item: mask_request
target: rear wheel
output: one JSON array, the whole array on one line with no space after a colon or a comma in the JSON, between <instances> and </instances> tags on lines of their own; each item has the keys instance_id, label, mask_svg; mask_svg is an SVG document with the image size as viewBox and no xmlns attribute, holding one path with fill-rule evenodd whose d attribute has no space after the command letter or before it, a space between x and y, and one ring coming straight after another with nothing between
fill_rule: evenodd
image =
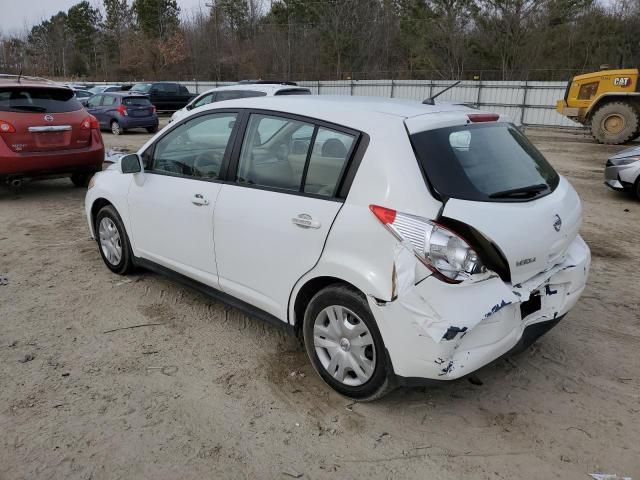
<instances>
[{"instance_id":1,"label":"rear wheel","mask_svg":"<svg viewBox=\"0 0 640 480\"><path fill-rule=\"evenodd\" d=\"M124 226L120 217L115 209L112 205L107 205L100 210L96 217L95 227L100 253L107 267L115 273L122 275L129 273L133 268L133 256L131 252L130 245Z\"/></svg>"},{"instance_id":2,"label":"rear wheel","mask_svg":"<svg viewBox=\"0 0 640 480\"><path fill-rule=\"evenodd\" d=\"M158 129L158 126L153 126L155 127L148 127L146 128L147 132L152 134L157 133Z\"/></svg>"},{"instance_id":3,"label":"rear wheel","mask_svg":"<svg viewBox=\"0 0 640 480\"><path fill-rule=\"evenodd\" d=\"M307 353L315 370L334 390L346 396L363 401L377 400L393 389L389 371L386 350L375 320L363 295L349 287L342 285L332 285L320 291L312 298L305 312L303 327L304 340Z\"/></svg>"},{"instance_id":4,"label":"rear wheel","mask_svg":"<svg viewBox=\"0 0 640 480\"><path fill-rule=\"evenodd\" d=\"M635 183L634 188L634 193L637 199L640 200L640 178L639 176Z\"/></svg>"},{"instance_id":5,"label":"rear wheel","mask_svg":"<svg viewBox=\"0 0 640 480\"><path fill-rule=\"evenodd\" d=\"M94 174L94 172L77 172L72 174L71 179L74 186L80 188L86 188L88 185L90 180Z\"/></svg>"},{"instance_id":6,"label":"rear wheel","mask_svg":"<svg viewBox=\"0 0 640 480\"><path fill-rule=\"evenodd\" d=\"M111 132L115 135L119 135L123 133L124 133L124 129L122 129L119 123L115 120L114 119L111 123Z\"/></svg>"},{"instance_id":7,"label":"rear wheel","mask_svg":"<svg viewBox=\"0 0 640 480\"><path fill-rule=\"evenodd\" d=\"M634 106L630 103L622 102L610 102L597 109L593 115L591 121L592 136L600 143L616 145L626 143L636 136L640 127L640 120L638 112Z\"/></svg>"}]
</instances>

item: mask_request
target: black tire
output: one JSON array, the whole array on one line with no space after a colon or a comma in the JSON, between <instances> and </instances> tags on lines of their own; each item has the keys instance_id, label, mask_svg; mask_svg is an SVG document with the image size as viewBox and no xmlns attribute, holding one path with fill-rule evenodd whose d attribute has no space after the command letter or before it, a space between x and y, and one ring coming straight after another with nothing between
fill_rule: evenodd
<instances>
[{"instance_id":1,"label":"black tire","mask_svg":"<svg viewBox=\"0 0 640 480\"><path fill-rule=\"evenodd\" d=\"M74 186L78 188L87 188L90 181L95 172L76 172L71 175L71 180Z\"/></svg>"},{"instance_id":2,"label":"black tire","mask_svg":"<svg viewBox=\"0 0 640 480\"><path fill-rule=\"evenodd\" d=\"M359 401L371 401L381 398L395 388L388 367L389 363L382 338L374 318L363 294L347 286L339 284L334 284L323 289L312 298L306 309L303 322L303 334L305 347L313 367L323 380L336 391L346 396ZM371 334L375 351L376 361L372 376L360 386L353 386L343 383L332 376L323 365L314 346L313 334L315 320L322 311L329 306L340 306L354 312L366 326Z\"/></svg>"},{"instance_id":3,"label":"black tire","mask_svg":"<svg viewBox=\"0 0 640 480\"><path fill-rule=\"evenodd\" d=\"M153 127L147 127L146 130L148 133L153 134L157 133L159 128L157 127L159 126L155 126Z\"/></svg>"},{"instance_id":4,"label":"black tire","mask_svg":"<svg viewBox=\"0 0 640 480\"><path fill-rule=\"evenodd\" d=\"M635 183L633 192L638 200L640 200L640 176L639 176Z\"/></svg>"},{"instance_id":5,"label":"black tire","mask_svg":"<svg viewBox=\"0 0 640 480\"><path fill-rule=\"evenodd\" d=\"M591 119L591 129L593 138L600 143L606 144L617 145L626 143L635 137L640 128L640 117L638 111L631 103L621 102L610 102L597 109ZM612 126L607 127L608 123Z\"/></svg>"},{"instance_id":6,"label":"black tire","mask_svg":"<svg viewBox=\"0 0 640 480\"><path fill-rule=\"evenodd\" d=\"M102 258L107 267L113 272L120 275L125 275L133 270L134 266L133 261L133 256L131 251L130 244L127 234L121 219L115 208L111 205L106 205L97 214L94 228L99 251ZM102 220L106 218L110 219L117 229L119 236L121 248L121 259L116 263L112 263L106 256L102 246L99 231Z\"/></svg>"},{"instance_id":7,"label":"black tire","mask_svg":"<svg viewBox=\"0 0 640 480\"><path fill-rule=\"evenodd\" d=\"M116 120L112 120L110 124L111 131L113 135L120 135L124 133L124 130Z\"/></svg>"}]
</instances>

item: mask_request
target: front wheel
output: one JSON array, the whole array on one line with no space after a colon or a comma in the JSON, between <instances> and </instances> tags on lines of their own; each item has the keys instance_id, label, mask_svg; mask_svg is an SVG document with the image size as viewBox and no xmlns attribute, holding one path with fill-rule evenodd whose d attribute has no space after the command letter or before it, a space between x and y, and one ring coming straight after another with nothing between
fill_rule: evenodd
<instances>
[{"instance_id":1,"label":"front wheel","mask_svg":"<svg viewBox=\"0 0 640 480\"><path fill-rule=\"evenodd\" d=\"M95 229L97 234L97 239L101 256L107 267L115 273L122 275L129 273L133 268L133 256L131 252L130 245L124 226L120 217L115 209L112 205L107 205L100 210L96 217Z\"/></svg>"},{"instance_id":2,"label":"front wheel","mask_svg":"<svg viewBox=\"0 0 640 480\"><path fill-rule=\"evenodd\" d=\"M625 143L631 140L637 133L640 126L640 120L638 112L632 104L627 102L610 102L599 108L593 115L591 122L592 135L599 143L616 145Z\"/></svg>"},{"instance_id":3,"label":"front wheel","mask_svg":"<svg viewBox=\"0 0 640 480\"><path fill-rule=\"evenodd\" d=\"M304 315L303 332L306 351L315 370L329 386L343 395L362 401L370 401L380 398L393 389L384 344L376 323L364 296L353 289L343 285L331 285L317 293L310 302Z\"/></svg>"}]
</instances>

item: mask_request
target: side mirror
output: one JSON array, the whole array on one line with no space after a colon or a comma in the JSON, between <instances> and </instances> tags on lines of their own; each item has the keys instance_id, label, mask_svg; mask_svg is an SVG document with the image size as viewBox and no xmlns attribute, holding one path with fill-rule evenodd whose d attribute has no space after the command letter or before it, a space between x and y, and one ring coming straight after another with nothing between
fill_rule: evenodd
<instances>
[{"instance_id":1,"label":"side mirror","mask_svg":"<svg viewBox=\"0 0 640 480\"><path fill-rule=\"evenodd\" d=\"M185 108L188 110L192 110L194 108L193 104L187 104Z\"/></svg>"},{"instance_id":2,"label":"side mirror","mask_svg":"<svg viewBox=\"0 0 640 480\"><path fill-rule=\"evenodd\" d=\"M140 156L137 154L130 154L123 156L120 162L121 170L123 174L138 173L142 171L142 166Z\"/></svg>"}]
</instances>

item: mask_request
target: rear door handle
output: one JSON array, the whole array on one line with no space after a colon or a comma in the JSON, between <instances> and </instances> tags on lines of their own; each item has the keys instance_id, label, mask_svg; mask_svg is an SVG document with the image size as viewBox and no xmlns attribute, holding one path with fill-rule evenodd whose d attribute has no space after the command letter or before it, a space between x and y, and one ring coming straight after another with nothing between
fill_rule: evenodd
<instances>
[{"instance_id":1,"label":"rear door handle","mask_svg":"<svg viewBox=\"0 0 640 480\"><path fill-rule=\"evenodd\" d=\"M208 205L209 203L208 199L207 199L201 194L194 194L193 199L192 197L192 202L194 205L201 206Z\"/></svg>"},{"instance_id":2,"label":"rear door handle","mask_svg":"<svg viewBox=\"0 0 640 480\"><path fill-rule=\"evenodd\" d=\"M308 229L308 228L319 229L322 224L318 221L314 220L310 215L306 214L299 214L298 216L291 219L292 223L298 227Z\"/></svg>"}]
</instances>

